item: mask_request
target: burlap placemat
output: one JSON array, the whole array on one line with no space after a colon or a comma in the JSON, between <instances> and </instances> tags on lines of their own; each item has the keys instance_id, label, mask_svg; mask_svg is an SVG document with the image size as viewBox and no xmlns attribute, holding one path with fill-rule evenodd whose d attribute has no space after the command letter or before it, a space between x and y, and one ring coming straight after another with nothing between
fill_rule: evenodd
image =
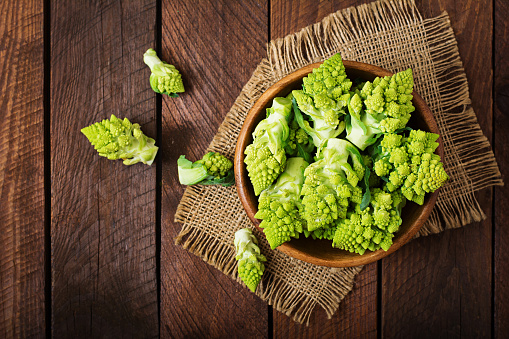
<instances>
[{"instance_id":1,"label":"burlap placemat","mask_svg":"<svg viewBox=\"0 0 509 339\"><path fill-rule=\"evenodd\" d=\"M210 145L209 150L220 152L233 159L237 138L248 111L264 91L277 81L293 71L309 64L323 60L338 52L347 60L360 61L380 66L395 72L411 67L415 78L415 89L425 99L435 116L444 140L445 149L444 166L451 179L440 192L438 200L431 216L419 235L427 235L462 226L486 218L473 193L489 186L503 184L498 167L488 141L483 135L470 104L467 81L458 52L457 43L446 12L435 18L423 20L412 0L381 1L342 10L328 16L319 23L309 26L294 34L269 42L267 50L268 55L260 63L238 97ZM301 323L308 323L311 312L319 304L330 318L337 309L340 302L353 287L354 277L363 267L338 269L315 266L289 257L276 250L272 252L262 233L255 232L268 259L265 272L256 294L275 308ZM243 209L234 187L191 186L187 187L174 219L183 225L176 242L226 274L240 282L237 273L233 241L235 230L246 227L254 228Z\"/></svg>"}]
</instances>

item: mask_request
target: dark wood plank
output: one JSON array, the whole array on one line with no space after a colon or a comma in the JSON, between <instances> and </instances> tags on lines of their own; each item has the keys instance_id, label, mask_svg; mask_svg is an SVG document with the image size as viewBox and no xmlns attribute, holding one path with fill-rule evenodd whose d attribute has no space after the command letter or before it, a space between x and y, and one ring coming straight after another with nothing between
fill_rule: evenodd
<instances>
[{"instance_id":1,"label":"dark wood plank","mask_svg":"<svg viewBox=\"0 0 509 339\"><path fill-rule=\"evenodd\" d=\"M51 109L52 245L53 336L58 337L156 337L158 333L158 307L157 300L155 216L156 200L156 165L151 167L141 164L125 167L121 161L111 161L99 156L80 132L81 128L114 114L140 124L147 135L157 137L155 95L148 83L150 72L143 62L143 54L146 49L155 45L156 0L118 2L117 1L52 1L51 8Z\"/></svg>"},{"instance_id":2,"label":"dark wood plank","mask_svg":"<svg viewBox=\"0 0 509 339\"><path fill-rule=\"evenodd\" d=\"M276 0L270 0L270 25L271 39L281 38L296 32L305 27L320 21L327 16L339 10L371 2L370 0L351 0L337 1L321 0L317 1L307 0L292 1Z\"/></svg>"},{"instance_id":3,"label":"dark wood plank","mask_svg":"<svg viewBox=\"0 0 509 339\"><path fill-rule=\"evenodd\" d=\"M499 163L501 172L506 181L506 186L495 188L494 203L495 238L494 251L494 332L495 338L505 338L509 337L509 283L509 230L508 226L509 196L509 186L507 182L509 178L509 136L507 132L509 125L509 61L507 57L509 50L509 24L507 20L509 13L509 3L504 0L495 0L494 35L495 50L494 69L494 92L495 96L494 109L494 145L495 155Z\"/></svg>"},{"instance_id":4,"label":"dark wood plank","mask_svg":"<svg viewBox=\"0 0 509 339\"><path fill-rule=\"evenodd\" d=\"M176 160L182 154L195 161L202 156L244 84L248 81L257 64L264 55L267 38L267 1L173 1L163 0L162 5L162 55L164 59L174 64L183 74L186 93L175 99L164 97L162 107L163 131L161 148L164 155L162 175L163 179L161 273L161 337L220 337L259 338L268 336L268 306L252 293L197 257L173 243L181 227L173 222L175 211L184 189L178 182Z\"/></svg>"},{"instance_id":5,"label":"dark wood plank","mask_svg":"<svg viewBox=\"0 0 509 339\"><path fill-rule=\"evenodd\" d=\"M356 284L353 290L344 300L330 321L323 310L317 310L311 317L309 327L297 324L285 315L274 311L273 324L274 337L285 337L289 338L312 337L343 338L376 337L377 333L377 267L375 263L367 266L356 278ZM321 20L326 16L341 9L369 2L369 0L353 0L337 2L325 1L291 1L271 0L270 25L271 39L281 38L298 30Z\"/></svg>"},{"instance_id":6,"label":"dark wood plank","mask_svg":"<svg viewBox=\"0 0 509 339\"><path fill-rule=\"evenodd\" d=\"M44 296L45 280L44 257L44 144L43 79L44 75L43 50L43 5L41 1L23 1L8 0L0 2L0 46L0 85L1 91L0 110L0 270L0 337L5 338L32 337L45 337L45 309Z\"/></svg>"},{"instance_id":7,"label":"dark wood plank","mask_svg":"<svg viewBox=\"0 0 509 339\"><path fill-rule=\"evenodd\" d=\"M487 189L476 195L487 217L485 221L473 224L461 229L450 231L413 241L383 261L382 278L383 284L382 307L382 335L388 337L436 337L440 336L465 337L489 337L491 333L491 278L492 234L491 230L492 216L492 189ZM449 13L469 82L472 104L485 135L491 138L492 128L492 21L492 2L488 0L463 2L441 1L418 1L418 7L424 17L436 16L446 9Z\"/></svg>"}]
</instances>

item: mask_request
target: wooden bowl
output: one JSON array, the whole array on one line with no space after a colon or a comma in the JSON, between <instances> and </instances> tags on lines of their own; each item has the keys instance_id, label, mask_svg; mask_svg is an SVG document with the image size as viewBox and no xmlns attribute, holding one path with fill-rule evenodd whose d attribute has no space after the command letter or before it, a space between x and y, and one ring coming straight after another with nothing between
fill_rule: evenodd
<instances>
[{"instance_id":1,"label":"wooden bowl","mask_svg":"<svg viewBox=\"0 0 509 339\"><path fill-rule=\"evenodd\" d=\"M402 216L402 224L393 239L393 244L387 252L381 249L373 252L368 250L365 254L361 255L334 248L329 240L316 240L302 237L283 244L276 249L290 256L303 261L318 265L332 267L348 267L368 264L378 260L396 251L413 237L421 228L429 216L436 201L438 194L438 190L431 194L427 194L423 205L421 206L409 201L403 209ZM271 106L273 98L279 96L285 96L295 89L302 88L302 79L322 63L315 63L300 69L280 80L264 92L251 109L240 132L236 147L234 163L235 177L239 197L247 214L255 226L261 231L260 220L254 217L257 211L258 200L251 184L244 161L244 150L252 141L252 133L259 122L266 117L266 108ZM412 127L439 134L438 126L429 108L422 98L414 90L413 95L413 103L416 108L408 125ZM376 76L389 76L394 73L373 65L345 60L344 64L348 77L353 80L359 78L371 82ZM438 140L439 144L436 153L443 158L443 141L441 136Z\"/></svg>"}]
</instances>

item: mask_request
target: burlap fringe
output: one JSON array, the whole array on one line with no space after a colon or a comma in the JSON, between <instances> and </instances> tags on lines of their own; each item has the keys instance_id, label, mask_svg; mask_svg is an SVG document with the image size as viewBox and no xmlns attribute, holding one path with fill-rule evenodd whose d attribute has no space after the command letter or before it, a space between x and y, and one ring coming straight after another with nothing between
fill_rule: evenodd
<instances>
[{"instance_id":1,"label":"burlap fringe","mask_svg":"<svg viewBox=\"0 0 509 339\"><path fill-rule=\"evenodd\" d=\"M417 236L427 235L441 232L447 229L457 228L473 222L481 221L486 217L475 197L474 192L490 186L503 185L501 175L489 142L480 129L475 113L471 107L467 80L460 57L454 34L447 13L443 13L439 16L431 19L424 20L425 35L436 37L432 40L428 40L430 45L430 53L436 73L436 82L441 96L438 107L431 107L434 113L444 138L444 142L446 149L445 167L451 178L448 184L441 189L437 203L429 219Z\"/></svg>"},{"instance_id":2,"label":"burlap fringe","mask_svg":"<svg viewBox=\"0 0 509 339\"><path fill-rule=\"evenodd\" d=\"M350 292L353 287L353 281L356 275L362 270L363 266L340 269L330 269L330 274L324 282L330 288L324 288L322 294L310 293L303 293L297 289L286 280L281 278L273 271L264 278L257 293L260 297L277 310L293 318L294 321L308 325L311 315L317 304L323 307L329 320L337 310L342 299Z\"/></svg>"},{"instance_id":3,"label":"burlap fringe","mask_svg":"<svg viewBox=\"0 0 509 339\"><path fill-rule=\"evenodd\" d=\"M433 90L416 88L422 94L421 90L431 92L430 106L443 130L446 153L446 169L451 176L450 183L443 188L435 208L421 235L436 233L448 228L458 227L482 219L484 215L474 196L474 191L493 185L501 185L500 173L487 139L482 134L473 111L470 107L468 87L459 56L455 39L446 13L436 18L423 21L412 0L391 1L385 0L339 11L330 15L322 21L284 38L271 41L267 46L268 59L263 59L238 97L210 145L209 150L219 151L233 159L238 134L250 108L266 89L283 77L297 69L329 57L338 51L347 59L355 59L354 46L361 41L404 29L411 29L419 39L434 38L429 43L429 51L415 51L430 54L436 74L435 78L425 80L437 88ZM308 324L312 312L317 304L324 308L329 318L334 314L343 298L352 289L354 277L363 267L340 269L321 269L321 273L328 286L315 291L303 290L271 268L276 263L288 264L287 260L305 270L309 264L285 257L279 251L269 251L265 243L262 248L268 257L267 270L256 293L279 311L293 317L296 322ZM175 221L183 224L182 230L174 241L239 282L237 272L233 243L222 242L200 228L200 220L194 220L197 202L205 195L203 187L188 187L175 214ZM232 192L232 207L241 204ZM224 225L238 230L241 225Z\"/></svg>"},{"instance_id":4,"label":"burlap fringe","mask_svg":"<svg viewBox=\"0 0 509 339\"><path fill-rule=\"evenodd\" d=\"M294 34L271 41L268 45L268 59L275 77L277 81L292 72L309 64L321 61L339 52L345 59L354 44L358 41L370 37L375 38L380 34L385 33L389 30L399 29L405 25L417 24L421 18L412 0L403 0L401 1L379 1L339 11L328 16L319 23L306 27Z\"/></svg>"}]
</instances>

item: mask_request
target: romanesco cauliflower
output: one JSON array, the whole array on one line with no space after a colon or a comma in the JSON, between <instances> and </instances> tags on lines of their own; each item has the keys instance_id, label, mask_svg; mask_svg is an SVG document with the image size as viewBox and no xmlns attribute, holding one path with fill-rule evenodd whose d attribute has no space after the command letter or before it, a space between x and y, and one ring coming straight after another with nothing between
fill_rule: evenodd
<instances>
[{"instance_id":1,"label":"romanesco cauliflower","mask_svg":"<svg viewBox=\"0 0 509 339\"><path fill-rule=\"evenodd\" d=\"M316 161L305 169L305 181L302 190L303 217L306 219L309 231L325 227L331 224L339 218L345 218L350 200L357 204L361 203L363 194L362 190L358 185L359 181L363 179L365 171L363 160L359 152L354 145L345 140L333 138L328 140L326 145L319 153Z\"/></svg>"},{"instance_id":2,"label":"romanesco cauliflower","mask_svg":"<svg viewBox=\"0 0 509 339\"><path fill-rule=\"evenodd\" d=\"M313 97L316 107L322 107L330 99L338 102L343 95L348 93L353 83L347 78L341 55L337 53L322 63L319 67L314 69L308 76L303 78L303 91L308 95Z\"/></svg>"},{"instance_id":3,"label":"romanesco cauliflower","mask_svg":"<svg viewBox=\"0 0 509 339\"><path fill-rule=\"evenodd\" d=\"M258 124L253 134L254 139L252 144L248 145L245 150L245 157L244 161L256 195L258 196L263 190L269 187L284 169L286 164L286 159L285 148L289 135L289 127L288 122L290 118L291 108L291 102L288 98L278 97L273 100L273 106L268 110L269 116Z\"/></svg>"},{"instance_id":4,"label":"romanesco cauliflower","mask_svg":"<svg viewBox=\"0 0 509 339\"><path fill-rule=\"evenodd\" d=\"M383 133L392 133L405 127L409 120L412 113L415 109L412 103L413 79L411 68L404 71L400 72L390 77L388 76L381 78L377 77L373 82L366 82L359 93L353 96L348 107L350 115L346 125L347 134L346 138L362 150L375 143L378 136Z\"/></svg>"},{"instance_id":5,"label":"romanesco cauliflower","mask_svg":"<svg viewBox=\"0 0 509 339\"><path fill-rule=\"evenodd\" d=\"M148 165L152 164L159 148L155 144L155 140L144 135L139 124L133 124L125 117L122 121L112 114L110 120L105 119L80 130L88 139L101 156L106 157L111 160L123 159L125 165L131 165L140 162Z\"/></svg>"},{"instance_id":6,"label":"romanesco cauliflower","mask_svg":"<svg viewBox=\"0 0 509 339\"><path fill-rule=\"evenodd\" d=\"M402 223L401 216L401 211L405 204L405 200L401 193L395 192L391 193L387 193L379 189L374 189L372 195L371 206L361 211L359 204L355 207L354 211L348 213L347 218L338 220L332 246L334 247L363 255L367 249L374 251L381 248L386 251L392 246L392 239Z\"/></svg>"},{"instance_id":7,"label":"romanesco cauliflower","mask_svg":"<svg viewBox=\"0 0 509 339\"><path fill-rule=\"evenodd\" d=\"M237 231L235 235L234 243L236 251L236 259L238 262L238 273L241 279L252 292L255 292L256 288L258 285L265 269L264 263L266 260L265 256L260 253L260 249L258 246L258 241L250 229L245 228Z\"/></svg>"},{"instance_id":8,"label":"romanesco cauliflower","mask_svg":"<svg viewBox=\"0 0 509 339\"><path fill-rule=\"evenodd\" d=\"M151 71L150 84L153 90L158 93L168 95L174 97L178 96L177 93L184 93L184 88L182 78L180 72L172 65L160 60L154 49L150 48L144 53L144 61L149 67Z\"/></svg>"},{"instance_id":9,"label":"romanesco cauliflower","mask_svg":"<svg viewBox=\"0 0 509 339\"><path fill-rule=\"evenodd\" d=\"M208 152L199 160L193 163L186 159L184 155L181 155L177 162L179 179L180 184L185 185L192 185L196 184L209 185L221 185L227 187L233 185L235 181L234 180L233 165L231 161L223 155L215 152Z\"/></svg>"},{"instance_id":10,"label":"romanesco cauliflower","mask_svg":"<svg viewBox=\"0 0 509 339\"><path fill-rule=\"evenodd\" d=\"M263 230L272 249L277 247L293 238L298 238L299 234L303 232L304 226L304 221L300 218L299 207L300 204L299 199L301 190L304 180L304 170L309 165L303 158L297 157L288 159L285 171L279 177L275 183L266 190L262 192L259 198L258 212L255 214L255 218L262 219L260 226Z\"/></svg>"},{"instance_id":11,"label":"romanesco cauliflower","mask_svg":"<svg viewBox=\"0 0 509 339\"><path fill-rule=\"evenodd\" d=\"M356 84L352 89L352 82L348 79L340 55L335 55L303 79L303 90L293 90L284 100L291 100L294 114L293 120L286 103L281 114L275 104L267 110L268 116L255 130L253 144L246 148L246 163L256 194L260 194L257 218L263 219L261 225L272 249L285 242L303 235L310 238L332 240L333 247L360 254L368 250L389 249L402 223L401 212L407 199L423 205L425 194L440 188L448 178L438 155L433 154L436 148L438 135L421 131L413 131L406 126L415 108L412 103L413 75L410 69L388 77L377 78L371 82L355 78ZM346 141L341 135L346 126ZM317 154L312 158L316 146Z\"/></svg>"},{"instance_id":12,"label":"romanesco cauliflower","mask_svg":"<svg viewBox=\"0 0 509 339\"><path fill-rule=\"evenodd\" d=\"M313 139L313 142L316 147L321 147L327 139L336 137L344 130L345 126L343 118L346 113L346 108L350 95L349 91L353 83L347 78L342 60L339 53L326 60L319 68L314 69L307 77L303 78L303 90L294 90L292 94L297 104L300 111L296 110L296 118L301 128L305 130ZM298 116L301 111L309 116L314 126L310 126L309 122Z\"/></svg>"},{"instance_id":13,"label":"romanesco cauliflower","mask_svg":"<svg viewBox=\"0 0 509 339\"><path fill-rule=\"evenodd\" d=\"M385 135L380 144L381 152L377 157L374 167L374 171L379 177L386 178L387 182L386 186L389 191L393 191L400 189L402 194L408 199L422 205L424 201L425 194L433 192L444 184L449 178L443 167L440 157L434 153L439 144L436 141L440 135L419 130L412 130L407 138L393 133Z\"/></svg>"}]
</instances>

